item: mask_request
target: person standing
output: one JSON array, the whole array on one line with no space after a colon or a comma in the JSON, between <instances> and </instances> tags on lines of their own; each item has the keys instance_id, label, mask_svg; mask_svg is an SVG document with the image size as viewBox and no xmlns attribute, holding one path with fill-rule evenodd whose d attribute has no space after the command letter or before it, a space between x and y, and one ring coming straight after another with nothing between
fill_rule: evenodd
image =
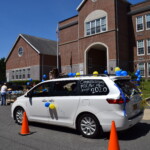
<instances>
[{"instance_id":1,"label":"person standing","mask_svg":"<svg viewBox=\"0 0 150 150\"><path fill-rule=\"evenodd\" d=\"M6 97L7 87L5 82L4 84L1 88L1 105L6 105Z\"/></svg>"}]
</instances>

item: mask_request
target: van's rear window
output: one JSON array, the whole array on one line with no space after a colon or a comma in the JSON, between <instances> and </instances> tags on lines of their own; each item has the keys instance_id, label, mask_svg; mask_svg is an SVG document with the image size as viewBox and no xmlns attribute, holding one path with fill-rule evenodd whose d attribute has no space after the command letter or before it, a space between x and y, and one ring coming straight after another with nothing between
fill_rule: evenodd
<instances>
[{"instance_id":1,"label":"van's rear window","mask_svg":"<svg viewBox=\"0 0 150 150\"><path fill-rule=\"evenodd\" d=\"M116 80L115 83L121 88L123 92L129 96L131 95L135 95L140 93L139 89L137 87L132 81L128 80Z\"/></svg>"}]
</instances>

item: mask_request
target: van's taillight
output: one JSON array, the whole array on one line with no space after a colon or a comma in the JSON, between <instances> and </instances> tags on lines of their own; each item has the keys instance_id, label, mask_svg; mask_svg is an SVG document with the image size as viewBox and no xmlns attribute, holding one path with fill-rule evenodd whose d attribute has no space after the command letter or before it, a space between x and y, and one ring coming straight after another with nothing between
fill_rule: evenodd
<instances>
[{"instance_id":1,"label":"van's taillight","mask_svg":"<svg viewBox=\"0 0 150 150\"><path fill-rule=\"evenodd\" d=\"M119 99L107 99L107 102L110 104L123 104L124 102L125 101L121 98ZM129 102L129 99L126 99L126 103Z\"/></svg>"}]
</instances>

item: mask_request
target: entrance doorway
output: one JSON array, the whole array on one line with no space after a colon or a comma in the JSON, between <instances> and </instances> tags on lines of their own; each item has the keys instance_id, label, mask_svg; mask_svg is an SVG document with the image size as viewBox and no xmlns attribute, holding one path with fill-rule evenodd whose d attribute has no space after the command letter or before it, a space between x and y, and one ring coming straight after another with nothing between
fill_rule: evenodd
<instances>
[{"instance_id":1,"label":"entrance doorway","mask_svg":"<svg viewBox=\"0 0 150 150\"><path fill-rule=\"evenodd\" d=\"M99 74L103 74L105 69L106 71L107 69L107 51L106 47L100 44L97 44L92 46L87 50L86 55L86 72L87 74L91 74L95 71L98 71Z\"/></svg>"}]
</instances>

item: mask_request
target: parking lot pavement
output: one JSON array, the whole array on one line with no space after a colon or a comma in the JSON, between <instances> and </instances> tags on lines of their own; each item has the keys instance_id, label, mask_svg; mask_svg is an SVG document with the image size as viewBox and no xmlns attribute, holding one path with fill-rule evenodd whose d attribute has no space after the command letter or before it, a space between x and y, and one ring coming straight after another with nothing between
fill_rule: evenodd
<instances>
[{"instance_id":1,"label":"parking lot pavement","mask_svg":"<svg viewBox=\"0 0 150 150\"><path fill-rule=\"evenodd\" d=\"M22 136L18 134L20 132L21 126L18 126L11 117L10 114L10 105L7 106L0 106L0 150L21 150L19 149L26 150L49 150L47 149L54 150L106 150L108 147L109 137L110 133L105 133L102 137L95 139L88 139L81 136L77 134L75 130L63 127L49 125L36 123L30 123L29 126L32 135ZM121 150L149 150L150 132L150 120L146 120L150 115L150 109L145 109L145 114L142 121L136 125L132 128L126 131L118 132L118 136L120 147Z\"/></svg>"},{"instance_id":2,"label":"parking lot pavement","mask_svg":"<svg viewBox=\"0 0 150 150\"><path fill-rule=\"evenodd\" d=\"M150 109L145 109L144 113L143 120L150 120Z\"/></svg>"}]
</instances>

